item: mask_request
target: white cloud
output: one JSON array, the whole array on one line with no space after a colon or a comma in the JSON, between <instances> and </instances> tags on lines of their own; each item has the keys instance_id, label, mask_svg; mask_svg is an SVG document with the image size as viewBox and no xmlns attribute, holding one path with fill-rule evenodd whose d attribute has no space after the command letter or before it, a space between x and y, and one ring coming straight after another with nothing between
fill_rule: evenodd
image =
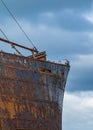
<instances>
[{"instance_id":1,"label":"white cloud","mask_svg":"<svg viewBox=\"0 0 93 130\"><path fill-rule=\"evenodd\" d=\"M92 11L82 14L82 15L86 20L93 24L93 10L90 10Z\"/></svg>"},{"instance_id":2,"label":"white cloud","mask_svg":"<svg viewBox=\"0 0 93 130\"><path fill-rule=\"evenodd\" d=\"M80 129L84 130L82 129L87 130L92 130L93 126L93 121L92 123L93 119L93 92L88 92L88 91L86 92L71 93L67 93L66 91L65 95L64 100L63 119L63 130L69 130L67 129L71 130L69 129L75 130L80 130Z\"/></svg>"},{"instance_id":3,"label":"white cloud","mask_svg":"<svg viewBox=\"0 0 93 130\"><path fill-rule=\"evenodd\" d=\"M83 67L86 68L84 67L88 68L93 66L93 54L89 54L81 55L78 54L76 60L73 61L72 64L74 67L78 67L76 66L81 67Z\"/></svg>"}]
</instances>

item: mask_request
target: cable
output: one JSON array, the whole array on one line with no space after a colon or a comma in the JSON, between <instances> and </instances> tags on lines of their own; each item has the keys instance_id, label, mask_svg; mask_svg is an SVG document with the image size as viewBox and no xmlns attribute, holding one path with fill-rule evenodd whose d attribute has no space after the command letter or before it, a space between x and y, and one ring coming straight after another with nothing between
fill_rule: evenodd
<instances>
[{"instance_id":1,"label":"cable","mask_svg":"<svg viewBox=\"0 0 93 130\"><path fill-rule=\"evenodd\" d=\"M8 40L8 38L4 32L3 32L1 28L0 29L1 33L2 33L7 40Z\"/></svg>"},{"instance_id":2,"label":"cable","mask_svg":"<svg viewBox=\"0 0 93 130\"><path fill-rule=\"evenodd\" d=\"M12 44L11 43L11 47L14 49L15 49L16 52L22 56L22 55L18 49ZM6 35L2 30L0 27L1 34L2 33L3 34L5 38L9 41L8 37Z\"/></svg>"},{"instance_id":3,"label":"cable","mask_svg":"<svg viewBox=\"0 0 93 130\"><path fill-rule=\"evenodd\" d=\"M28 40L32 45L34 48L34 49L38 50L37 49L31 40L26 33L21 26L12 13L7 6L3 0L1 0L2 3L9 13L16 23L19 27L20 29L24 34Z\"/></svg>"}]
</instances>

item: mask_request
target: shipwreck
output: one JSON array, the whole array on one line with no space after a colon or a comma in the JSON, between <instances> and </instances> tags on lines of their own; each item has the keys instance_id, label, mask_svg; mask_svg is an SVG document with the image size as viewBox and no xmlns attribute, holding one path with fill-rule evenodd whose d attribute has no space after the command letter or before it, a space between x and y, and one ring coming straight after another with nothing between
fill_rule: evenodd
<instances>
[{"instance_id":1,"label":"shipwreck","mask_svg":"<svg viewBox=\"0 0 93 130\"><path fill-rule=\"evenodd\" d=\"M16 43L10 41L6 39L0 38L0 42L4 42L8 44L11 44L13 47L18 46L25 49L32 51L32 55L28 56L24 56L0 51L0 130L62 130L62 107L65 88L67 78L70 67L69 63L68 61L63 64L61 63L57 63L51 62L46 60L46 52L38 52L35 48L33 49L26 47Z\"/></svg>"}]
</instances>

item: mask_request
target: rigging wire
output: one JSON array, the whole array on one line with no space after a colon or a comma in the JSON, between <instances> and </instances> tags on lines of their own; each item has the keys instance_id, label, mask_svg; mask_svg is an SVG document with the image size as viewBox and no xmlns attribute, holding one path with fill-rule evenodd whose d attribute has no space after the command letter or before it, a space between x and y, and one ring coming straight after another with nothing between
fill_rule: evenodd
<instances>
[{"instance_id":1,"label":"rigging wire","mask_svg":"<svg viewBox=\"0 0 93 130\"><path fill-rule=\"evenodd\" d=\"M11 46L14 50L15 48L15 50L18 54L22 55L20 51L12 44L11 45ZM2 30L0 27L0 30L4 37L9 41L8 37L6 35Z\"/></svg>"},{"instance_id":2,"label":"rigging wire","mask_svg":"<svg viewBox=\"0 0 93 130\"><path fill-rule=\"evenodd\" d=\"M3 32L1 28L0 29L0 30L4 37L8 40L8 38L4 32Z\"/></svg>"},{"instance_id":3,"label":"rigging wire","mask_svg":"<svg viewBox=\"0 0 93 130\"><path fill-rule=\"evenodd\" d=\"M2 3L7 10L8 12L14 20L19 27L20 29L28 40L32 45L33 46L36 51L37 49L31 40L28 36L26 32L24 31L22 27L17 20L13 14L9 9L3 0L1 0Z\"/></svg>"}]
</instances>

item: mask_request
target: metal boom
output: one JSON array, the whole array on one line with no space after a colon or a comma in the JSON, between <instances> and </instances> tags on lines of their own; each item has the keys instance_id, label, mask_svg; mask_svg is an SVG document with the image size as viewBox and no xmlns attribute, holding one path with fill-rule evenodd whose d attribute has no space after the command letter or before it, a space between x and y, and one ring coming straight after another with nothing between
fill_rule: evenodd
<instances>
[{"instance_id":1,"label":"metal boom","mask_svg":"<svg viewBox=\"0 0 93 130\"><path fill-rule=\"evenodd\" d=\"M12 45L17 46L21 48L23 48L29 50L29 51L38 53L38 51L35 47L35 49L29 48L27 47L16 43L3 38L0 38L0 42L1 41Z\"/></svg>"}]
</instances>

